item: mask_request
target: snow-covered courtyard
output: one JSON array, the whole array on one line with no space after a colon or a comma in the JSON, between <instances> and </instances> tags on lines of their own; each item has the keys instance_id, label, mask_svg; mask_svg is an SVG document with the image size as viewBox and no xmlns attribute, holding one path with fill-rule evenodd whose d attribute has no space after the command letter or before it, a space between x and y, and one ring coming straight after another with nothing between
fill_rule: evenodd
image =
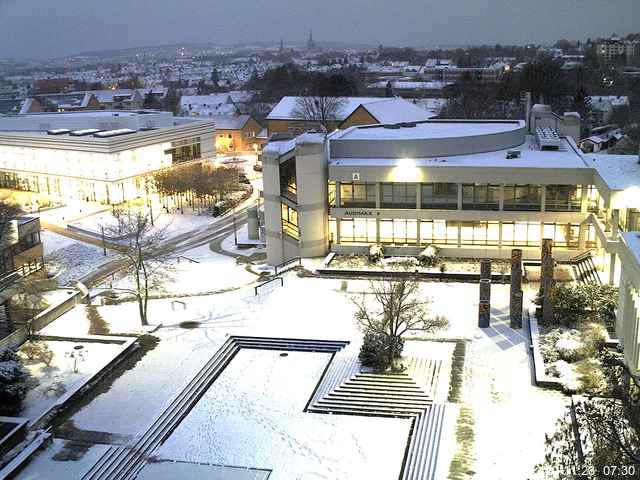
<instances>
[{"instance_id":1,"label":"snow-covered courtyard","mask_svg":"<svg viewBox=\"0 0 640 480\"><path fill-rule=\"evenodd\" d=\"M149 322L155 330L141 338L141 346L61 420L53 433L59 438L83 437L82 447L55 442L29 466L51 463L57 469L61 450L75 453L81 463L97 452L92 437L123 444L142 435L231 335L340 340L358 345L362 337L354 318L354 298L369 292L368 280L300 276L294 271L283 274L283 287L276 283L255 293L262 267L213 252L208 244L183 253L180 262L171 261L161 288L154 291L149 304ZM398 478L410 428L410 420L303 412L328 361L328 354L292 352L285 358L266 350L241 350L164 444L154 454L153 469L161 469L164 460L255 468L256 475L272 468L271 478L296 478L305 474L316 474L318 478ZM478 285L462 283L422 282L421 294L431 300L430 313L447 317L450 327L436 335L449 341L466 340L468 344L461 403L452 405L451 412L466 404L474 414L474 453L476 478L497 479L529 478L544 455L544 433L550 433L567 400L563 395L532 387L527 333L508 327L508 285L492 285L492 328L482 330L477 327ZM90 306L79 305L49 325L43 335L142 334L136 301L104 305L99 295ZM455 418L445 421L438 464L439 476L446 472L456 449ZM411 355L429 357L431 342L410 342ZM102 285L106 288L129 288L131 283L121 276ZM452 351L453 343L444 349L431 347L431 355L443 360L442 352ZM305 267L311 270L321 263L321 259L305 261ZM535 285L525 285L529 300L535 291ZM394 442L378 442L381 436Z\"/></svg>"}]
</instances>

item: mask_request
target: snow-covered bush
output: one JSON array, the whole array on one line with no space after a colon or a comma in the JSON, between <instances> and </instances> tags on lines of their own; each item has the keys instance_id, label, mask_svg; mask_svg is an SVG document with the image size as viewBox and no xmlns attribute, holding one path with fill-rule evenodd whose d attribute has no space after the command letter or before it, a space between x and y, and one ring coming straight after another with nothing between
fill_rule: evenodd
<instances>
[{"instance_id":1,"label":"snow-covered bush","mask_svg":"<svg viewBox=\"0 0 640 480\"><path fill-rule=\"evenodd\" d=\"M0 415L17 415L22 409L22 403L27 393L27 388L26 381L29 375L15 352L9 349L4 349L0 351Z\"/></svg>"},{"instance_id":2,"label":"snow-covered bush","mask_svg":"<svg viewBox=\"0 0 640 480\"><path fill-rule=\"evenodd\" d=\"M551 376L558 379L564 391L568 393L576 393L580 388L580 383L574 366L567 362L562 360L560 360L547 366L546 371L547 375Z\"/></svg>"},{"instance_id":3,"label":"snow-covered bush","mask_svg":"<svg viewBox=\"0 0 640 480\"><path fill-rule=\"evenodd\" d=\"M376 263L382 259L384 255L384 249L382 245L378 244L374 244L369 247L369 249L368 258L371 263Z\"/></svg>"},{"instance_id":4,"label":"snow-covered bush","mask_svg":"<svg viewBox=\"0 0 640 480\"><path fill-rule=\"evenodd\" d=\"M574 330L569 330L571 331L564 332L555 344L555 348L558 352L559 358L568 362L574 362L581 359L581 353L584 347L584 345L579 336L578 332Z\"/></svg>"},{"instance_id":5,"label":"snow-covered bush","mask_svg":"<svg viewBox=\"0 0 640 480\"><path fill-rule=\"evenodd\" d=\"M404 345L404 340L401 338L396 338L372 331L366 331L363 340L359 355L359 359L363 366L370 367L377 371L383 371L392 366L390 363L390 350L393 349L392 358L396 359L400 358Z\"/></svg>"},{"instance_id":6,"label":"snow-covered bush","mask_svg":"<svg viewBox=\"0 0 640 480\"><path fill-rule=\"evenodd\" d=\"M383 267L391 268L409 270L413 270L419 267L419 261L414 257L389 257L382 260Z\"/></svg>"},{"instance_id":7,"label":"snow-covered bush","mask_svg":"<svg viewBox=\"0 0 640 480\"><path fill-rule=\"evenodd\" d=\"M439 252L437 247L433 245L429 245L419 254L418 259L421 265L425 267L432 267L436 266L439 262L438 252Z\"/></svg>"}]
</instances>

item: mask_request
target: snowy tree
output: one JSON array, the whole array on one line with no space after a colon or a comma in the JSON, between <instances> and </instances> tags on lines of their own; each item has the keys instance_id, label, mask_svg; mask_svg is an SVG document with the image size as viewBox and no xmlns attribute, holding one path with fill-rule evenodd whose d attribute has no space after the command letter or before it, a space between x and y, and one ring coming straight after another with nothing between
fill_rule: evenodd
<instances>
[{"instance_id":1,"label":"snowy tree","mask_svg":"<svg viewBox=\"0 0 640 480\"><path fill-rule=\"evenodd\" d=\"M0 351L0 415L14 415L19 414L22 409L22 402L26 396L27 390L26 380L28 379L29 375L15 352L9 349L4 349Z\"/></svg>"},{"instance_id":2,"label":"snowy tree","mask_svg":"<svg viewBox=\"0 0 640 480\"><path fill-rule=\"evenodd\" d=\"M376 365L379 369L396 368L395 362L400 357L402 350L402 338L406 333L418 331L424 333L432 333L447 326L448 322L445 318L438 316L430 316L428 308L430 301L422 296L419 283L415 279L406 278L388 279L370 282L369 295L373 297L373 306L369 302L366 293L359 298L352 299L357 309L355 317L365 335L365 349L360 353L366 355L372 343L382 349L386 355L386 361L381 365Z\"/></svg>"},{"instance_id":3,"label":"snowy tree","mask_svg":"<svg viewBox=\"0 0 640 480\"><path fill-rule=\"evenodd\" d=\"M312 124L316 124L322 127L325 133L329 132L336 120L345 102L344 97L328 96L303 96L297 98L295 107L293 111L293 116L306 121Z\"/></svg>"},{"instance_id":4,"label":"snowy tree","mask_svg":"<svg viewBox=\"0 0 640 480\"><path fill-rule=\"evenodd\" d=\"M16 205L6 201L0 199L0 250L6 247L6 240L8 237L10 226L10 222L17 217L22 213L20 207Z\"/></svg>"},{"instance_id":5,"label":"snowy tree","mask_svg":"<svg viewBox=\"0 0 640 480\"><path fill-rule=\"evenodd\" d=\"M165 229L154 227L148 212L140 209L133 211L116 211L116 224L105 229L114 236L121 235L125 242L121 244L120 253L127 270L133 281L133 289L124 289L134 295L138 304L139 317L143 326L148 325L148 302L151 290L161 285L164 271L166 273L166 263L169 254L164 254L161 248L161 244L165 237Z\"/></svg>"}]
</instances>

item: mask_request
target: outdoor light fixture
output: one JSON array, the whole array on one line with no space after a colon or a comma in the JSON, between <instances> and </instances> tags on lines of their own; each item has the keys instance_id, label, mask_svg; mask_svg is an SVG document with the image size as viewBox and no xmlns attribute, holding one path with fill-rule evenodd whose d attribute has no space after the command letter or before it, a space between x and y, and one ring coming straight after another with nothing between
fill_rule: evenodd
<instances>
[{"instance_id":1,"label":"outdoor light fixture","mask_svg":"<svg viewBox=\"0 0 640 480\"><path fill-rule=\"evenodd\" d=\"M397 182L411 182L419 180L418 175L418 171L415 159L411 158L403 158L399 159L397 164L394 168L391 173L391 180Z\"/></svg>"}]
</instances>

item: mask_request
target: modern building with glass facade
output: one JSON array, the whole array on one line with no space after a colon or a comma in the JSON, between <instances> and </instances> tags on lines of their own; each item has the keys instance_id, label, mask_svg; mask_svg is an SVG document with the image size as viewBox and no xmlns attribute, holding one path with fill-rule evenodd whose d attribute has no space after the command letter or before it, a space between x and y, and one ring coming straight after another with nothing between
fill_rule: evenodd
<instances>
[{"instance_id":1,"label":"modern building with glass facade","mask_svg":"<svg viewBox=\"0 0 640 480\"><path fill-rule=\"evenodd\" d=\"M524 259L539 259L541 240L550 237L554 242L554 258L565 261L589 250L601 260L601 280L621 286L616 330L633 375L640 375L640 165L638 156L585 154L577 148L574 138L557 133L543 113L549 110L534 108L530 122L433 120L407 124L359 126L337 131L327 136L309 133L290 140L273 141L265 146L263 155L265 222L268 263L277 264L293 257L321 256L331 252L346 254L366 253L372 244L382 244L386 255L415 255L428 245L436 245L443 256L469 258L508 258L513 247L523 249Z\"/></svg>"},{"instance_id":2,"label":"modern building with glass facade","mask_svg":"<svg viewBox=\"0 0 640 480\"><path fill-rule=\"evenodd\" d=\"M409 124L355 127L333 133L325 140L321 134L306 134L295 139L268 143L263 158L268 261L275 264L294 256L322 255L330 251L341 253L365 253L372 244L383 244L387 253L395 255L415 255L427 245L437 245L444 256L508 258L511 248L522 248L526 258L538 258L541 238L553 238L558 259L567 259L589 249L601 248L615 261L615 252L607 250L611 235L609 226L617 217L620 229L637 229L639 199L624 193L629 187L619 185L605 174L617 157L608 162L603 155L585 156L571 138L557 135L553 129L532 125L528 127L523 121L429 121Z\"/></svg>"},{"instance_id":3,"label":"modern building with glass facade","mask_svg":"<svg viewBox=\"0 0 640 480\"><path fill-rule=\"evenodd\" d=\"M215 158L215 124L210 121L176 118L166 112L141 111L135 112L101 112L90 112L34 114L0 118L0 187L43 193L58 201L84 200L108 203L117 203L139 197L145 193L144 177L156 171Z\"/></svg>"}]
</instances>

